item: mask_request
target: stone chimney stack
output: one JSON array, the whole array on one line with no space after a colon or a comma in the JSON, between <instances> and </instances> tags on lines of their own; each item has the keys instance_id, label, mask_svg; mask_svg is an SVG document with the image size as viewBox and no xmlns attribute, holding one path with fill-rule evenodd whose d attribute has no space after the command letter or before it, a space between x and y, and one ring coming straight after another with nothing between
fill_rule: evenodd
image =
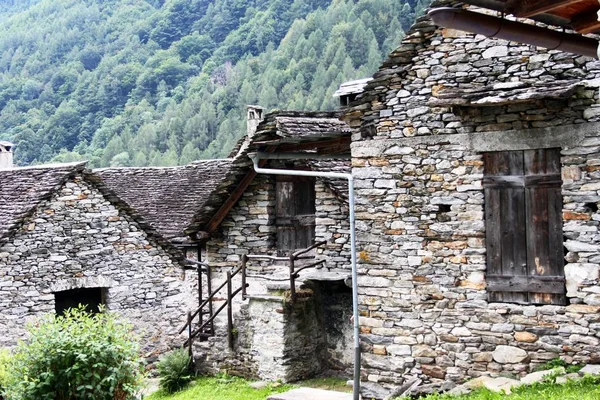
<instances>
[{"instance_id":1,"label":"stone chimney stack","mask_svg":"<svg viewBox=\"0 0 600 400\"><path fill-rule=\"evenodd\" d=\"M264 108L260 106L254 105L247 105L247 132L248 136L252 136L256 132L257 128L260 123L264 118Z\"/></svg>"},{"instance_id":2,"label":"stone chimney stack","mask_svg":"<svg viewBox=\"0 0 600 400\"><path fill-rule=\"evenodd\" d=\"M0 169L7 169L13 167L13 149L14 145L12 143L4 141L0 141Z\"/></svg>"}]
</instances>

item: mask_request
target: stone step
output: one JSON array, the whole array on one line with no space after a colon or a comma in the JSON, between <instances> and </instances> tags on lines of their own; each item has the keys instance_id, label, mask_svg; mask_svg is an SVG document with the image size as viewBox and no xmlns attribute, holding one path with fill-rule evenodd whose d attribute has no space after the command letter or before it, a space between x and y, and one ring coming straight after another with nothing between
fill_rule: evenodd
<instances>
[{"instance_id":1,"label":"stone step","mask_svg":"<svg viewBox=\"0 0 600 400\"><path fill-rule=\"evenodd\" d=\"M298 388L290 391L269 396L266 400L352 400L353 398L352 393L347 393L311 388Z\"/></svg>"}]
</instances>

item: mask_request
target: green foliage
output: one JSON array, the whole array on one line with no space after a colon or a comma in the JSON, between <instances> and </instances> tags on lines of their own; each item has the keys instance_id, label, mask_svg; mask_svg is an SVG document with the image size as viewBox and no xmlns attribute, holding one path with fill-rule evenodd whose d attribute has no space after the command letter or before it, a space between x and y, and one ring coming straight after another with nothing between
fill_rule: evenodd
<instances>
[{"instance_id":1,"label":"green foliage","mask_svg":"<svg viewBox=\"0 0 600 400\"><path fill-rule=\"evenodd\" d=\"M553 369L563 367L567 373L575 373L580 371L584 366L580 364L569 364L564 360L560 358L555 358L537 367L536 371L550 370Z\"/></svg>"},{"instance_id":2,"label":"green foliage","mask_svg":"<svg viewBox=\"0 0 600 400\"><path fill-rule=\"evenodd\" d=\"M245 105L258 103L268 109L329 110L338 106L332 95L342 81L371 76L384 58L396 45L426 4L420 0L87 0L0 0L0 31L0 138L16 142L16 160L21 165L67 159L88 158L91 167L166 165L186 164L191 160L226 156L245 131Z\"/></svg>"},{"instance_id":3,"label":"green foliage","mask_svg":"<svg viewBox=\"0 0 600 400\"><path fill-rule=\"evenodd\" d=\"M81 308L67 310L64 316L49 315L29 328L30 337L24 342L19 343L9 364L6 392L7 398L13 400L68 400L77 399L118 400L133 399L140 385L142 376L142 364L138 354L139 348L136 340L132 338L131 327L110 313L88 314Z\"/></svg>"},{"instance_id":4,"label":"green foliage","mask_svg":"<svg viewBox=\"0 0 600 400\"><path fill-rule=\"evenodd\" d=\"M180 390L186 386L193 378L191 370L191 358L185 348L181 348L170 352L161 357L157 367L158 369L160 380L160 388L167 393L173 393Z\"/></svg>"},{"instance_id":5,"label":"green foliage","mask_svg":"<svg viewBox=\"0 0 600 400\"><path fill-rule=\"evenodd\" d=\"M0 349L0 399L1 399L5 388L8 374L8 365L11 359L11 353L6 349Z\"/></svg>"},{"instance_id":6,"label":"green foliage","mask_svg":"<svg viewBox=\"0 0 600 400\"><path fill-rule=\"evenodd\" d=\"M252 388L247 381L241 378L225 375L221 375L217 377L202 377L191 383L188 388L180 392L173 394L169 394L161 390L149 396L146 400L196 400L200 399L221 400L264 400L270 395L291 390L294 386L277 383L268 384L266 387L259 389Z\"/></svg>"},{"instance_id":7,"label":"green foliage","mask_svg":"<svg viewBox=\"0 0 600 400\"><path fill-rule=\"evenodd\" d=\"M467 395L456 396L452 396L445 394L436 394L425 397L424 400L594 400L600 398L600 377L594 376L588 376L578 380L570 381L566 384L544 383L537 383L529 386L525 385L512 390L512 394L508 395L501 393L493 392L486 389L481 389Z\"/></svg>"}]
</instances>

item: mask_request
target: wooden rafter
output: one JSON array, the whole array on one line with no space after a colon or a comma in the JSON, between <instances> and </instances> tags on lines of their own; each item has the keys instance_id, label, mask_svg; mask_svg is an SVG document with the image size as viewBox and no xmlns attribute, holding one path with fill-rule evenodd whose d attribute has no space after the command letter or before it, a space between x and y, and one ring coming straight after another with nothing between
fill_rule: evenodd
<instances>
[{"instance_id":1,"label":"wooden rafter","mask_svg":"<svg viewBox=\"0 0 600 400\"><path fill-rule=\"evenodd\" d=\"M582 34L587 34L595 32L600 29L600 21L598 21L598 15L595 13L586 13L588 12L577 15L573 19L571 25L573 29Z\"/></svg>"},{"instance_id":2,"label":"wooden rafter","mask_svg":"<svg viewBox=\"0 0 600 400\"><path fill-rule=\"evenodd\" d=\"M257 142L256 145L270 145L279 144L278 151L282 151L286 152L291 151L314 150L318 150L320 154L344 152L348 152L350 148L351 140L350 136L344 136L331 139L310 142L288 143L282 143L278 140L271 141Z\"/></svg>"},{"instance_id":3,"label":"wooden rafter","mask_svg":"<svg viewBox=\"0 0 600 400\"><path fill-rule=\"evenodd\" d=\"M215 214L213 216L209 222L207 223L202 231L209 234L215 231L225 217L240 198L257 174L252 168L244 177ZM264 151L269 152L273 152L276 147L274 146L270 146ZM267 160L259 160L259 166L261 167L266 164Z\"/></svg>"},{"instance_id":4,"label":"wooden rafter","mask_svg":"<svg viewBox=\"0 0 600 400\"><path fill-rule=\"evenodd\" d=\"M542 0L534 3L520 2L519 7L518 5L513 14L518 17L528 18L536 15L549 12L555 10L564 6L570 4L577 2L577 0Z\"/></svg>"}]
</instances>

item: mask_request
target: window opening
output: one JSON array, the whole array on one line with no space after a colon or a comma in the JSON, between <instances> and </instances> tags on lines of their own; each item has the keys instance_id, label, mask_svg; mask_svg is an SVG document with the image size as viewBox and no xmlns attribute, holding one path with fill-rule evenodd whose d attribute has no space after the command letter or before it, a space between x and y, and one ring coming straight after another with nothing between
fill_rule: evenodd
<instances>
[{"instance_id":1,"label":"window opening","mask_svg":"<svg viewBox=\"0 0 600 400\"><path fill-rule=\"evenodd\" d=\"M70 308L79 307L79 305L84 305L87 312L94 313L98 313L100 305L104 305L106 302L105 296L106 290L105 288L80 288L65 291L55 292L55 311L57 315L63 315L66 310Z\"/></svg>"}]
</instances>

